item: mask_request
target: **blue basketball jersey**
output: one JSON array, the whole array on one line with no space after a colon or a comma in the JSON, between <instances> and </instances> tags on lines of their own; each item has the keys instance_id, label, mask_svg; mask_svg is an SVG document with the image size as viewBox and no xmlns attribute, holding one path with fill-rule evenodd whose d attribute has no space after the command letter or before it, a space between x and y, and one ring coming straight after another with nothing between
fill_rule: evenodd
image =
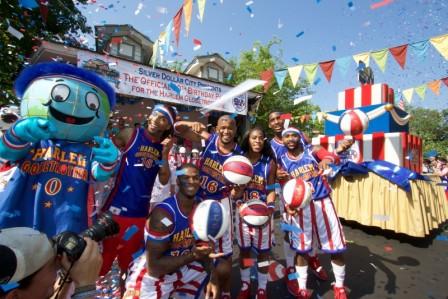
<instances>
[{"instance_id":1,"label":"blue basketball jersey","mask_svg":"<svg viewBox=\"0 0 448 299\"><path fill-rule=\"evenodd\" d=\"M4 190L0 192L0 228L23 226L30 227L45 233L50 237L67 230L78 233L87 228L88 219L87 202L89 183L91 176L91 148L85 144L76 143L65 140L42 140L34 146L18 164L17 168L7 184Z\"/></svg>"},{"instance_id":2,"label":"blue basketball jersey","mask_svg":"<svg viewBox=\"0 0 448 299\"><path fill-rule=\"evenodd\" d=\"M253 166L253 176L251 180L248 184L244 192L244 201L255 199L261 200L266 202L267 198L267 183L270 170L270 158L262 156Z\"/></svg>"},{"instance_id":3,"label":"blue basketball jersey","mask_svg":"<svg viewBox=\"0 0 448 299\"><path fill-rule=\"evenodd\" d=\"M127 217L146 217L148 213L150 197L160 166L159 165L162 158L162 153L163 145L159 142L153 141L144 128L136 128L131 139L124 152L121 159L121 163L113 189L103 209L104 210L110 209L115 214Z\"/></svg>"},{"instance_id":4,"label":"blue basketball jersey","mask_svg":"<svg viewBox=\"0 0 448 299\"><path fill-rule=\"evenodd\" d=\"M217 134L212 134L206 142L205 148L202 155L201 160L200 177L201 175L201 186L199 194L202 199L215 199L219 200L227 196L224 193L227 182L222 173L223 165L228 158L234 155L241 155L241 148L236 144L233 152L226 154L220 154L217 143L219 138Z\"/></svg>"},{"instance_id":5,"label":"blue basketball jersey","mask_svg":"<svg viewBox=\"0 0 448 299\"><path fill-rule=\"evenodd\" d=\"M191 250L194 244L195 240L193 235L190 229L189 220L189 215L184 215L180 210L176 196L174 196L166 199L162 202L157 205L158 208L162 208L169 213L172 217L174 224L174 228L168 237L163 239L164 241L169 240L170 244L170 248L162 254L168 256L178 256L188 254Z\"/></svg>"},{"instance_id":6,"label":"blue basketball jersey","mask_svg":"<svg viewBox=\"0 0 448 299\"><path fill-rule=\"evenodd\" d=\"M281 164L284 169L288 172L291 178L300 178L304 180L312 183L314 190L312 197L313 200L323 199L329 196L331 192L331 190L327 182L319 173L318 162L314 157L312 153L312 146L308 144L305 148L303 153L296 159L290 157L288 153L287 153L281 157Z\"/></svg>"},{"instance_id":7,"label":"blue basketball jersey","mask_svg":"<svg viewBox=\"0 0 448 299\"><path fill-rule=\"evenodd\" d=\"M285 154L287 151L286 147L283 144L281 140L277 140L275 137L270 140L270 144L275 157L276 163L279 163L280 161L281 156Z\"/></svg>"}]
</instances>

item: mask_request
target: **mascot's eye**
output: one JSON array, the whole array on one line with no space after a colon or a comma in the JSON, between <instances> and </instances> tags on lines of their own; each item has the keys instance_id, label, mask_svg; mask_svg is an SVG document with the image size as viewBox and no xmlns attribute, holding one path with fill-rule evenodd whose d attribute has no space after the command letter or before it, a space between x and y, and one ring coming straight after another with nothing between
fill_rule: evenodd
<instances>
[{"instance_id":1,"label":"mascot's eye","mask_svg":"<svg viewBox=\"0 0 448 299\"><path fill-rule=\"evenodd\" d=\"M66 85L62 84L57 84L59 85L54 86L52 90L51 95L52 99L58 102L61 102L66 100L69 96L70 92L70 88Z\"/></svg>"},{"instance_id":2,"label":"mascot's eye","mask_svg":"<svg viewBox=\"0 0 448 299\"><path fill-rule=\"evenodd\" d=\"M99 108L99 100L98 96L94 93L89 92L89 93L86 94L86 103L88 108L94 111L98 110Z\"/></svg>"}]
</instances>

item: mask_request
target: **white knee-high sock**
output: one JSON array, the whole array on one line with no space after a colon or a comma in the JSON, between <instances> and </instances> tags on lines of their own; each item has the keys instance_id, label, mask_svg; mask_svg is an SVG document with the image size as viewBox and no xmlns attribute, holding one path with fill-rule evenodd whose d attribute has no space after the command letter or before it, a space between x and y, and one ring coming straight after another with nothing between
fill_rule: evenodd
<instances>
[{"instance_id":1,"label":"white knee-high sock","mask_svg":"<svg viewBox=\"0 0 448 299\"><path fill-rule=\"evenodd\" d=\"M341 266L338 265L333 262L331 262L333 271L335 278L335 286L338 287L343 287L344 283L345 275L345 265Z\"/></svg>"},{"instance_id":2,"label":"white knee-high sock","mask_svg":"<svg viewBox=\"0 0 448 299\"><path fill-rule=\"evenodd\" d=\"M284 241L283 246L284 254L287 268L294 267L295 263L294 259L295 259L296 252L295 251L291 249L290 245L288 242Z\"/></svg>"},{"instance_id":3,"label":"white knee-high sock","mask_svg":"<svg viewBox=\"0 0 448 299\"><path fill-rule=\"evenodd\" d=\"M243 282L247 282L245 283L250 284L250 272L251 268L249 267L247 268L240 268L241 277L241 281ZM247 287L247 285L246 284L242 284L242 289L246 289Z\"/></svg>"},{"instance_id":4,"label":"white knee-high sock","mask_svg":"<svg viewBox=\"0 0 448 299\"><path fill-rule=\"evenodd\" d=\"M307 280L308 272L308 266L298 266L296 265L295 267L297 275L298 275L297 280L299 285L299 289L306 289Z\"/></svg>"},{"instance_id":5,"label":"white knee-high sock","mask_svg":"<svg viewBox=\"0 0 448 299\"><path fill-rule=\"evenodd\" d=\"M261 273L259 270L258 272L258 289L261 289L266 290L267 282L268 278L268 274L266 273Z\"/></svg>"}]
</instances>

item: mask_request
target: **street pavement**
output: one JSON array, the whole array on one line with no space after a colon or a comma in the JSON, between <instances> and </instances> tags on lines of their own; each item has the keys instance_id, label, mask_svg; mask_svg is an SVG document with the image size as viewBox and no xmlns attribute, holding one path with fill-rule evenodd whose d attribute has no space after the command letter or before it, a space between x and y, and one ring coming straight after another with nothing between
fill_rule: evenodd
<instances>
[{"instance_id":1,"label":"street pavement","mask_svg":"<svg viewBox=\"0 0 448 299\"><path fill-rule=\"evenodd\" d=\"M356 223L342 221L348 246L346 254L346 285L350 290L349 298L365 298L386 299L390 298L405 299L448 299L448 225L446 224L426 238L412 238L402 234L397 234L377 228L362 226ZM331 282L334 281L329 256L324 254L319 254L320 260L330 276L329 281L320 282L310 273L308 277L308 288L314 290L313 298L333 299ZM268 283L268 298L293 298L286 289L285 280L281 279L277 281ZM232 298L236 298L241 284L237 258L239 254L238 247L235 245L232 278ZM276 235L277 244L273 249L272 254L274 259L284 264L282 244L282 235L277 220ZM256 286L256 277L252 276L252 298L255 298Z\"/></svg>"}]
</instances>

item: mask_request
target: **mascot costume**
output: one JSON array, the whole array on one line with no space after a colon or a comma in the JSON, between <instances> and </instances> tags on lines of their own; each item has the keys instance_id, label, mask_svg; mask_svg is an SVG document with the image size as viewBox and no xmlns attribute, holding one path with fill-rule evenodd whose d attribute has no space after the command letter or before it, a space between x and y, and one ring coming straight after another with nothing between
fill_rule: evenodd
<instances>
[{"instance_id":1,"label":"mascot costume","mask_svg":"<svg viewBox=\"0 0 448 299\"><path fill-rule=\"evenodd\" d=\"M0 228L23 226L31 227L52 236L66 230L78 233L87 228L88 218L87 198L90 183L94 181L104 181L112 176L119 161L119 152L110 139L99 137L107 127L110 111L115 103L115 93L111 86L96 74L67 64L55 63L42 63L26 68L15 81L15 93L21 101L20 109L22 118L4 133L0 141L0 158L17 163L17 168L4 189L0 193Z\"/></svg>"}]
</instances>

